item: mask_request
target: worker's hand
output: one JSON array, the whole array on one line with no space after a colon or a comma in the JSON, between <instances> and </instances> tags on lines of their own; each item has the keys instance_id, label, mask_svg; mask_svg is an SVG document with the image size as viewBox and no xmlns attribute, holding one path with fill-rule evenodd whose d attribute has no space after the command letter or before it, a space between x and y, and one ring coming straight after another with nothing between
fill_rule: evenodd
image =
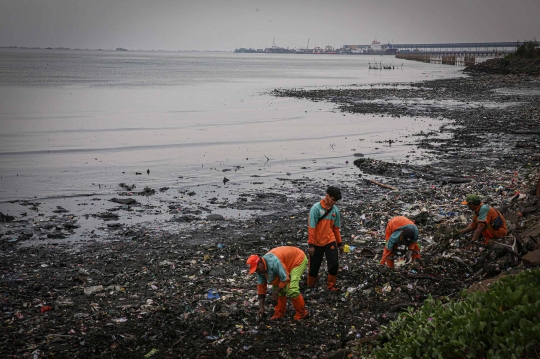
<instances>
[{"instance_id":1,"label":"worker's hand","mask_svg":"<svg viewBox=\"0 0 540 359\"><path fill-rule=\"evenodd\" d=\"M315 248L313 247L309 247L308 250L308 255L313 256L315 252Z\"/></svg>"},{"instance_id":2,"label":"worker's hand","mask_svg":"<svg viewBox=\"0 0 540 359\"><path fill-rule=\"evenodd\" d=\"M411 250L407 250L407 251L405 254L406 261L405 259L405 264L411 263L413 259L412 258L412 252Z\"/></svg>"},{"instance_id":3,"label":"worker's hand","mask_svg":"<svg viewBox=\"0 0 540 359\"><path fill-rule=\"evenodd\" d=\"M344 252L344 246L342 245L338 247L339 249L339 251L342 255Z\"/></svg>"},{"instance_id":4,"label":"worker's hand","mask_svg":"<svg viewBox=\"0 0 540 359\"><path fill-rule=\"evenodd\" d=\"M260 307L260 308L257 315L257 322L262 322L266 318L266 314L264 308L265 307Z\"/></svg>"},{"instance_id":5,"label":"worker's hand","mask_svg":"<svg viewBox=\"0 0 540 359\"><path fill-rule=\"evenodd\" d=\"M278 295L279 291L275 290L277 291L273 291L271 299L271 302L273 306L276 306L278 301Z\"/></svg>"}]
</instances>

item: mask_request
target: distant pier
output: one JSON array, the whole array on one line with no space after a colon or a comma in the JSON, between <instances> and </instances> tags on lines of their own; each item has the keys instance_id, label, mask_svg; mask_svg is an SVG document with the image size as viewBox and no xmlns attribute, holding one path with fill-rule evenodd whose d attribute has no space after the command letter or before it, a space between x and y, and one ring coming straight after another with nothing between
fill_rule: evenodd
<instances>
[{"instance_id":1,"label":"distant pier","mask_svg":"<svg viewBox=\"0 0 540 359\"><path fill-rule=\"evenodd\" d=\"M396 58L408 60L421 61L421 62L430 63L451 65L464 66L472 66L488 58L493 58L501 56L499 53L494 53L478 55L464 54L448 54L444 55L432 54L419 54L401 53L396 54Z\"/></svg>"},{"instance_id":2,"label":"distant pier","mask_svg":"<svg viewBox=\"0 0 540 359\"><path fill-rule=\"evenodd\" d=\"M521 44L518 42L491 42L487 43L451 43L429 44L399 44L391 45L396 51L396 58L432 63L465 66L471 66L488 58L492 58L499 57L512 52Z\"/></svg>"},{"instance_id":3,"label":"distant pier","mask_svg":"<svg viewBox=\"0 0 540 359\"><path fill-rule=\"evenodd\" d=\"M522 42L494 42L472 43L440 43L424 44L420 43L400 44L383 44L375 41L371 44L365 45L343 45L339 50L327 45L324 49L316 46L314 49L307 48L293 49L278 47L274 45L270 48L262 49L248 49L244 48L236 49L235 52L246 53L280 53L303 54L329 54L352 55L395 55L395 58L433 63L463 66L469 66L485 60L489 58L499 57L515 51Z\"/></svg>"}]
</instances>

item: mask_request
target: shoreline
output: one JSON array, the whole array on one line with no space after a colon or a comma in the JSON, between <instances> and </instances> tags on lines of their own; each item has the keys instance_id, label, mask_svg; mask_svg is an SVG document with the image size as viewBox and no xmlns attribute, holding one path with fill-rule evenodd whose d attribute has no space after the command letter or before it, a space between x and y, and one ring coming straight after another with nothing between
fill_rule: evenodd
<instances>
[{"instance_id":1,"label":"shoreline","mask_svg":"<svg viewBox=\"0 0 540 359\"><path fill-rule=\"evenodd\" d=\"M1 220L2 290L4 294L3 329L6 340L0 352L4 357L25 357L37 350L40 356L81 357L141 357L157 348L156 357L274 357L282 353L295 357L313 357L345 349L356 340L378 334L380 326L397 317L403 304L420 305L429 293L435 298L454 297L478 281L525 269L522 263L506 252L501 255L500 248L476 245L470 250L465 249L468 239L449 240L452 228L463 228L472 216L459 204L466 194L477 193L504 212L516 235L538 227L538 202L531 196L515 197L516 192L527 195L538 175L540 161L538 136L514 132L539 130L540 79L527 77L488 75L411 83L412 90L388 87L369 89L277 90L276 95L333 103L340 111L391 116L422 116L447 119L453 122L441 130L448 135L440 138L441 129L413 135L419 146L438 160L428 165L416 165L409 162L393 163L350 155L354 171L336 171L326 179L308 177L279 179L267 188L246 189L233 187L235 195L215 193L226 186L209 188L202 203L187 191L159 209L175 220L163 223L153 220L109 227L105 216L92 219L94 239L84 242L43 245L22 246L30 233L65 234L78 222L72 211L58 212L56 220L44 213L42 223L18 216L7 222ZM343 216L342 235L345 243L357 249L340 257L339 293L301 288L312 316L307 321L293 322L290 304L285 321L256 323L257 304L255 278L246 274L245 258L254 253L262 254L277 245L294 245L307 250L306 219L310 206L321 198L328 184L341 186L344 199L337 204ZM382 252L386 221L394 215L406 215L418 221L423 263L391 270L373 260ZM158 207L143 202L144 196L128 197L137 200L141 206L115 203L113 211L100 211L111 216L117 211L128 211L136 216L140 208L150 213ZM249 218L210 216L212 208L255 211ZM467 102L519 104L507 107L467 106ZM222 298L214 300L208 298L208 290L216 289ZM371 179L399 189L394 191L367 181ZM448 99L459 105L452 107L436 105ZM456 260L442 259L443 254L459 257L463 263ZM533 236L523 240L527 247L534 243ZM54 309L41 313L42 307L50 306ZM401 98L397 105L387 99ZM22 238L9 242L16 234ZM17 231L18 223L26 227ZM294 336L295 342L284 340Z\"/></svg>"}]
</instances>

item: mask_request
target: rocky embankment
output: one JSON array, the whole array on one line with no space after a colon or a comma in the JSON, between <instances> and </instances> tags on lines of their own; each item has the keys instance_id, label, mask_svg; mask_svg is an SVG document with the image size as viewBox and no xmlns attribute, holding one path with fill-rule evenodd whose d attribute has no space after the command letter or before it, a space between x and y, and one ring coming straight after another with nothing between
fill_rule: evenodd
<instances>
[{"instance_id":1,"label":"rocky embankment","mask_svg":"<svg viewBox=\"0 0 540 359\"><path fill-rule=\"evenodd\" d=\"M525 42L518 51L522 53L520 54L516 53L500 58L491 59L466 68L465 72L472 74L478 74L480 75L489 74L515 75L540 77L540 49L536 42Z\"/></svg>"},{"instance_id":2,"label":"rocky embankment","mask_svg":"<svg viewBox=\"0 0 540 359\"><path fill-rule=\"evenodd\" d=\"M96 237L84 242L27 245L35 233L62 233L69 239L70 227L76 226L77 214L70 211L37 215L40 203L20 202L29 208L25 217L0 214L0 285L2 297L0 357L106 358L209 358L224 357L247 358L311 358L337 352L344 356L358 341L372 338L406 306L420 306L429 295L440 299L457 297L461 291L489 279L540 265L540 199L533 193L540 174L540 79L536 77L485 75L465 78L372 88L311 90L275 90L274 95L333 102L343 112L441 118L441 128L415 135L417 148L426 149L433 162L419 167L406 162L390 163L363 157L353 158L359 177L340 180L282 179L282 184L263 192L239 191L237 201L221 203L236 210L267 208L260 216L246 220L182 212L182 195L169 210L178 212L171 222L107 226L106 215L98 229L108 232L107 239ZM289 302L286 320L257 322L256 278L248 275L245 260L251 253L263 254L274 246L291 245L306 249L306 218L310 206L320 199L329 184L342 186L343 200L338 204L343 216L342 235L349 251L340 257L339 292L324 291L324 270L317 290L301 286L311 317L299 322L292 321L294 311ZM472 217L460 203L468 193L477 193L505 214L512 232L506 238L488 245L470 242L470 236L455 237L455 229L464 228ZM420 230L421 261L391 269L377 264L383 249L385 223L396 214L414 218ZM120 204L118 211L134 210L128 204Z\"/></svg>"}]
</instances>

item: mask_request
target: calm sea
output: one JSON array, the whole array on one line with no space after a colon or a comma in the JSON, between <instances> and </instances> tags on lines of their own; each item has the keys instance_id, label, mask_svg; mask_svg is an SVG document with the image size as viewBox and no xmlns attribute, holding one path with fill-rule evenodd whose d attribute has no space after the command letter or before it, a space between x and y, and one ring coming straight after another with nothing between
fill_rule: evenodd
<instances>
[{"instance_id":1,"label":"calm sea","mask_svg":"<svg viewBox=\"0 0 540 359\"><path fill-rule=\"evenodd\" d=\"M253 181L255 176L266 178L287 176L320 175L337 168L352 168L353 154L359 152L372 157L400 160L411 148L405 141L387 147L376 141L402 136L435 125L432 120L342 114L330 104L272 97L267 92L273 89L299 87L315 88L418 81L462 76L459 67L398 60L391 56L375 56L142 52L0 49L0 202L17 199L60 197L91 193L110 193L120 182L135 183L139 186L184 188L204 184L221 183L224 176L237 183ZM380 62L393 65L394 70L369 70L369 63Z\"/></svg>"}]
</instances>

